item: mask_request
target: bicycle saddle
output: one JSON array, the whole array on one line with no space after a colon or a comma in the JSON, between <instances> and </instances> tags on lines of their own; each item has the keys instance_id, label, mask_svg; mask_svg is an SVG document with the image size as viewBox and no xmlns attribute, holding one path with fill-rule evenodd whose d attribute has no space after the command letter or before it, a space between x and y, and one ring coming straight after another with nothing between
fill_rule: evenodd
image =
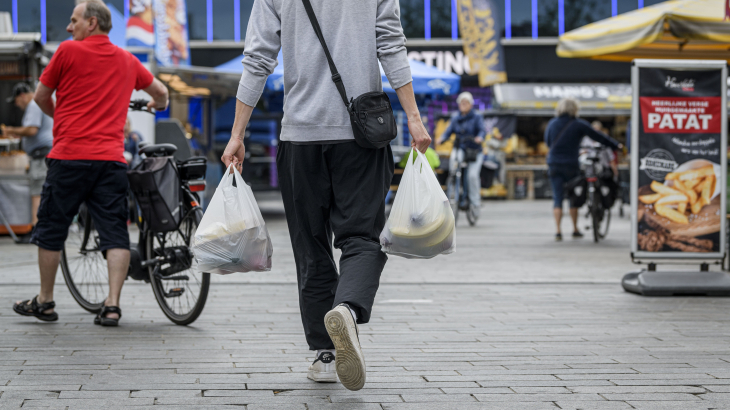
<instances>
[{"instance_id":1,"label":"bicycle saddle","mask_svg":"<svg viewBox=\"0 0 730 410\"><path fill-rule=\"evenodd\" d=\"M139 149L139 154L143 154L148 157L152 157L171 156L177 151L177 147L175 145L167 143L162 144L147 145Z\"/></svg>"}]
</instances>

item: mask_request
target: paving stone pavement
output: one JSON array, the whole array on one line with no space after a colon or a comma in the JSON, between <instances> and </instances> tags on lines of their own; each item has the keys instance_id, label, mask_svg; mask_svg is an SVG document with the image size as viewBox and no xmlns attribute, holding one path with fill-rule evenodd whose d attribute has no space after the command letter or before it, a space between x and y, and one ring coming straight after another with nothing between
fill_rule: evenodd
<instances>
[{"instance_id":1,"label":"paving stone pavement","mask_svg":"<svg viewBox=\"0 0 730 410\"><path fill-rule=\"evenodd\" d=\"M730 331L727 312L730 298L645 298L623 292L618 282L622 274L635 268L628 259L628 222L617 218L607 241L596 246L587 240L553 243L549 202L486 202L478 228L458 226L456 255L425 261L410 261L393 257L387 265L370 324L359 327L369 375L364 390L351 393L338 384L317 384L306 379L306 370L313 357L305 343L300 322L288 232L275 203L265 213L275 248L274 270L267 274L216 277L204 313L191 327L171 325L157 307L149 285L128 281L123 293L124 316L118 329L93 326L93 316L78 307L60 281L56 296L60 320L56 323L42 323L15 315L10 308L12 301L36 294L38 281L33 248L0 239L0 308L0 408L98 409L102 408L241 409L526 409L617 410L628 409L730 409Z\"/></svg>"}]
</instances>

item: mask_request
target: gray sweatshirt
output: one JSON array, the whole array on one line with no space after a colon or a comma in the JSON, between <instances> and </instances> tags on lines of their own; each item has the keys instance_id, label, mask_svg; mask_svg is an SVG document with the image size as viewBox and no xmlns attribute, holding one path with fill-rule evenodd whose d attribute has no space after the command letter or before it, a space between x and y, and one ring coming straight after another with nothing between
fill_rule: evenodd
<instances>
[{"instance_id":1,"label":"gray sweatshirt","mask_svg":"<svg viewBox=\"0 0 730 410\"><path fill-rule=\"evenodd\" d=\"M325 54L308 19L302 0L255 0L246 33L243 64L244 68L237 94L237 99L250 106L255 106L263 91L266 80L276 67L278 51L282 50L284 69L284 112L281 135L281 141L304 142L347 140L354 139L347 111L332 80ZM398 0L310 0L328 47L346 88L349 99L367 92L383 90L378 63L379 59L392 87L396 89L408 84L412 79L405 47L405 37L401 26Z\"/></svg>"}]
</instances>

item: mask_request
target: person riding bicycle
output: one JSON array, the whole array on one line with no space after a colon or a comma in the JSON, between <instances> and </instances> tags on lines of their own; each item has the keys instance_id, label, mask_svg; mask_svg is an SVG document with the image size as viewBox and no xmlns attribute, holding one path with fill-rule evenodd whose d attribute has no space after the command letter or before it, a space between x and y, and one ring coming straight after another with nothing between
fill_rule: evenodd
<instances>
[{"instance_id":1,"label":"person riding bicycle","mask_svg":"<svg viewBox=\"0 0 730 410\"><path fill-rule=\"evenodd\" d=\"M572 98L566 98L559 101L556 110L556 117L550 120L546 128L544 136L545 142L550 149L547 160L551 185L554 199L553 210L557 231L555 237L556 241L562 240L561 221L563 212L562 207L564 196L564 184L580 175L579 152L582 139L586 136L599 143L618 150L622 145L609 136L592 128L587 121L577 118L579 110L579 102ZM578 238L584 237L577 227L578 208L571 202L570 213L574 228L573 237Z\"/></svg>"},{"instance_id":2,"label":"person riding bicycle","mask_svg":"<svg viewBox=\"0 0 730 410\"><path fill-rule=\"evenodd\" d=\"M47 155L47 178L42 190L37 225L30 241L39 247L38 256L41 282L40 293L32 299L16 303L13 308L16 313L46 321L58 321L58 314L54 311L53 290L62 250L71 225L82 203L86 203L100 238L99 249L104 253L109 273L109 295L95 320L95 324L116 326L121 315L119 300L122 286L127 276L130 257L127 223L127 167L124 155L124 126L133 89L146 91L153 99L147 107L165 110L168 103L168 90L130 53L112 44L107 36L112 27L111 12L101 0L86 0L75 6L67 30L75 40L62 42L42 74L34 100L44 113L54 119L52 151ZM57 100L52 98L55 91Z\"/></svg>"},{"instance_id":3,"label":"person riding bicycle","mask_svg":"<svg viewBox=\"0 0 730 410\"><path fill-rule=\"evenodd\" d=\"M482 147L486 131L482 117L473 109L474 100L472 94L468 92L462 92L457 98L459 112L455 113L451 118L450 124L436 142L436 146L448 139L452 134L456 135L449 163L450 171L454 172L461 163L465 161L468 163L467 170L467 180L466 184L468 195L468 202L473 205L477 216L479 215L481 188L480 174L483 162ZM467 208L466 198L461 198L460 208ZM470 154L476 154L476 158L469 158ZM451 191L454 187L449 186L447 190Z\"/></svg>"}]
</instances>

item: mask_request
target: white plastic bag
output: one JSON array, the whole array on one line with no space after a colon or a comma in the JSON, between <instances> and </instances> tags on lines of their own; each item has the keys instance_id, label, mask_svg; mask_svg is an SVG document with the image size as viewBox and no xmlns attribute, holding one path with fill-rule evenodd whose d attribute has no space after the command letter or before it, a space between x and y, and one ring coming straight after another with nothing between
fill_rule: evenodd
<instances>
[{"instance_id":1,"label":"white plastic bag","mask_svg":"<svg viewBox=\"0 0 730 410\"><path fill-rule=\"evenodd\" d=\"M424 154L414 149L404 171L389 217L380 236L380 241L383 252L408 258L431 258L437 255L453 253L455 249L455 223L454 216L447 197L441 187ZM415 163L412 159L415 154Z\"/></svg>"},{"instance_id":2,"label":"white plastic bag","mask_svg":"<svg viewBox=\"0 0 730 410\"><path fill-rule=\"evenodd\" d=\"M249 186L245 183L237 169L231 165L224 175L195 233L192 248L197 264L198 271L222 274L255 271L267 271L271 270L272 244L265 223ZM229 173L232 168L233 174Z\"/></svg>"}]
</instances>

